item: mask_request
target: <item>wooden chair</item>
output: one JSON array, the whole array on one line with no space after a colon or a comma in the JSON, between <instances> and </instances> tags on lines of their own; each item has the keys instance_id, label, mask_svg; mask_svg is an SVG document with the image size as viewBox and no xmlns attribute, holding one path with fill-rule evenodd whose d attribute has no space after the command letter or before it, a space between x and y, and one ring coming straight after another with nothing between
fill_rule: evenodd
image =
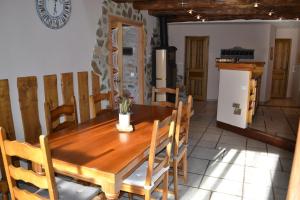
<instances>
[{"instance_id":1,"label":"wooden chair","mask_svg":"<svg viewBox=\"0 0 300 200\"><path fill-rule=\"evenodd\" d=\"M0 128L0 141L1 151L4 163L6 175L12 200L43 200L48 199L52 200L63 199L82 200L84 199L89 200L95 197L100 193L100 189L98 188L88 186L84 186L74 182L68 181L62 178L54 177L54 173L48 145L48 140L47 136L41 135L39 138L40 144L40 148L36 147L24 142L12 141L7 140L5 132L3 128ZM14 156L43 165L45 171L45 175L36 174L34 171L19 167L15 167L12 163L11 157Z\"/></svg>"},{"instance_id":2,"label":"wooden chair","mask_svg":"<svg viewBox=\"0 0 300 200\"><path fill-rule=\"evenodd\" d=\"M182 165L182 169L183 179L186 184L187 182L187 154L188 138L189 132L190 118L192 115L192 106L193 102L191 94L190 96L189 94L187 104L183 104L181 100L178 105L177 114L176 125L174 138L172 152L170 160L171 165L173 169L173 177L174 189L173 193L176 200L179 199L178 188L178 183L179 167L181 163ZM159 154L160 158L158 159L164 159L165 155L165 152Z\"/></svg>"},{"instance_id":3,"label":"wooden chair","mask_svg":"<svg viewBox=\"0 0 300 200\"><path fill-rule=\"evenodd\" d=\"M169 107L176 108L178 107L179 95L179 88L174 89L170 88L158 88L152 87L152 105L157 105ZM175 103L167 101L162 101L158 100L157 95L161 95L159 94L174 94L175 96Z\"/></svg>"},{"instance_id":4,"label":"wooden chair","mask_svg":"<svg viewBox=\"0 0 300 200\"><path fill-rule=\"evenodd\" d=\"M192 97L193 96L189 95L187 104L182 105L182 102L179 103L177 118L176 123L175 135L174 137L173 150L171 158L171 165L173 169L174 196L176 200L179 199L178 192L178 182L179 166L181 162L182 164L182 169L183 179L186 184L187 182L187 163L188 165L187 156L187 152L188 140L189 132L190 120L192 113Z\"/></svg>"},{"instance_id":5,"label":"wooden chair","mask_svg":"<svg viewBox=\"0 0 300 200\"><path fill-rule=\"evenodd\" d=\"M2 200L8 200L8 190L9 192L8 187L7 181L2 178L2 180L0 182L0 191L2 194ZM5 175L5 172L4 173ZM3 174L2 175L3 177Z\"/></svg>"},{"instance_id":6,"label":"wooden chair","mask_svg":"<svg viewBox=\"0 0 300 200\"><path fill-rule=\"evenodd\" d=\"M73 96L71 100L71 105L62 105L57 107L53 109L50 108L50 104L47 102L44 103L45 117L46 121L47 133L50 134L69 127L75 126L78 124L77 115L77 111L76 104L74 96ZM65 120L61 123L60 118L64 116Z\"/></svg>"},{"instance_id":7,"label":"wooden chair","mask_svg":"<svg viewBox=\"0 0 300 200\"><path fill-rule=\"evenodd\" d=\"M89 99L90 103L90 108L91 118L95 118L96 116L102 112L108 111L112 111L113 109L113 97L112 92L109 92L105 93L99 93L92 95L91 94ZM103 109L102 110L101 103L101 102L105 100L108 101L109 106L108 104L107 108Z\"/></svg>"},{"instance_id":8,"label":"wooden chair","mask_svg":"<svg viewBox=\"0 0 300 200\"><path fill-rule=\"evenodd\" d=\"M130 175L124 180L120 190L131 194L128 196L132 199L132 193L145 196L145 200L150 200L152 191L163 181L163 199L166 200L168 193L168 180L169 160L170 156L173 137L175 126L176 115L177 111L173 111L172 116L167 118L161 122L157 120L154 121L150 148L148 160L143 163ZM157 162L155 160L156 152L161 149L166 149L166 155L164 159ZM161 137L165 134L164 138Z\"/></svg>"}]
</instances>

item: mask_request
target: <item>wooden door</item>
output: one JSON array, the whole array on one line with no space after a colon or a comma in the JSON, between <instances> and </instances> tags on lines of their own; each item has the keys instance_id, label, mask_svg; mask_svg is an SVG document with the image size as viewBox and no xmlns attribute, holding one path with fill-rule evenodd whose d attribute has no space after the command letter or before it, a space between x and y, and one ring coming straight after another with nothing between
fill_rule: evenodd
<instances>
[{"instance_id":1,"label":"wooden door","mask_svg":"<svg viewBox=\"0 0 300 200\"><path fill-rule=\"evenodd\" d=\"M206 100L207 90L207 79L208 57L208 51L209 37L192 37L188 36L185 41L186 45L185 52L186 52L185 57L185 84L187 88L188 94L192 95L195 100Z\"/></svg>"},{"instance_id":2,"label":"wooden door","mask_svg":"<svg viewBox=\"0 0 300 200\"><path fill-rule=\"evenodd\" d=\"M274 98L284 98L286 97L288 78L289 66L291 42L291 39L276 39L275 42L274 62L273 67L272 80L272 84L271 97Z\"/></svg>"}]
</instances>

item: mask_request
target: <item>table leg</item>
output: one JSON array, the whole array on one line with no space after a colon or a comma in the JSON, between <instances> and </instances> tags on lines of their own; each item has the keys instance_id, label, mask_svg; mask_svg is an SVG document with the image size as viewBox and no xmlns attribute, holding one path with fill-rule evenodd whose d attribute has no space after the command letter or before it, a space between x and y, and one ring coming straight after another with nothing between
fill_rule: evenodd
<instances>
[{"instance_id":1,"label":"table leg","mask_svg":"<svg viewBox=\"0 0 300 200\"><path fill-rule=\"evenodd\" d=\"M117 183L109 183L103 184L101 185L103 192L104 192L107 199L108 200L117 200L119 197L121 185L120 182L121 180L117 181L115 182Z\"/></svg>"},{"instance_id":2,"label":"table leg","mask_svg":"<svg viewBox=\"0 0 300 200\"><path fill-rule=\"evenodd\" d=\"M119 196L119 193L115 193L117 194L105 194L105 195L107 199L108 200L117 200Z\"/></svg>"}]
</instances>

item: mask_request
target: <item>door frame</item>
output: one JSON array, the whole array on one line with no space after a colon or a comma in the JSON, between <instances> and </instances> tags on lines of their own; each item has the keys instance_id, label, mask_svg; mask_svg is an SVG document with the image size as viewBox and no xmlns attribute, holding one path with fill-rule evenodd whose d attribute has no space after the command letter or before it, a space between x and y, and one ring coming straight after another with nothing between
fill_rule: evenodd
<instances>
[{"instance_id":1,"label":"door frame","mask_svg":"<svg viewBox=\"0 0 300 200\"><path fill-rule=\"evenodd\" d=\"M133 20L118 16L113 15L109 15L108 18L108 48L109 52L108 57L108 63L110 71L110 83L112 92L114 92L113 75L113 66L112 55L113 51L112 42L112 29L114 26L118 26L118 24L132 26L136 27L138 31L138 38L137 36L138 48L140 53L138 53L138 82L139 86L138 90L139 94L139 102L137 103L143 104L144 102L144 90L145 86L144 75L144 70L145 66L144 63L145 53L144 55L145 47L145 39L144 26L143 22ZM118 62L119 71L119 75L121 83L121 88L124 88L122 87L123 81L123 67L122 62ZM122 50L119 53L118 57L123 57ZM119 94L122 95L122 89Z\"/></svg>"},{"instance_id":2,"label":"door frame","mask_svg":"<svg viewBox=\"0 0 300 200\"><path fill-rule=\"evenodd\" d=\"M273 79L272 77L271 80L271 96L270 94L271 99L276 99L287 98L288 89L289 81L290 74L289 73L291 62L291 53L292 43L292 39L290 38L275 38L274 49L274 54L273 58L274 57L272 70L272 74L271 74L273 78L273 73L275 64L275 58L276 54L275 56L276 48L276 40L285 40L289 41L290 45L289 47L288 60L288 65L286 71L287 72L286 79L285 89L285 93L284 97L272 97L272 89L273 83Z\"/></svg>"},{"instance_id":3,"label":"door frame","mask_svg":"<svg viewBox=\"0 0 300 200\"><path fill-rule=\"evenodd\" d=\"M187 76L188 78L187 71L187 39L190 38L203 39L207 39L207 46L208 44L207 53L207 60L205 74L206 75L205 80L206 87L205 90L203 100L207 100L207 96L208 80L208 76L209 60L209 42L210 38L207 34L206 36L185 36L185 44L184 63L184 84L187 89L188 89L187 84Z\"/></svg>"}]
</instances>

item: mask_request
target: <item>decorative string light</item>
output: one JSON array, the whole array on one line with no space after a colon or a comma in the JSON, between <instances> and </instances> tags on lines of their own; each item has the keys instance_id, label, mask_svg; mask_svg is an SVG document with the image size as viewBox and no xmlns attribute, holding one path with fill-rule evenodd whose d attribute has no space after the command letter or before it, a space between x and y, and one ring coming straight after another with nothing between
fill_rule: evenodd
<instances>
[{"instance_id":1,"label":"decorative string light","mask_svg":"<svg viewBox=\"0 0 300 200\"><path fill-rule=\"evenodd\" d=\"M181 5L181 6L185 11L191 15L195 16L197 20L201 20L200 19L204 22L207 20L203 18L202 19L201 18L201 12L200 12L195 9L188 9L184 6L188 4L185 0L178 0L178 4ZM262 4L257 1L256 0L253 4L254 9L255 8L259 8L262 11L267 15L271 17L273 17L273 19L277 19L275 18L279 16L276 14L276 10L271 10L267 11L268 8ZM277 18L279 21L283 20L283 19L282 15L281 17ZM300 21L299 17L295 18L293 20Z\"/></svg>"},{"instance_id":2,"label":"decorative string light","mask_svg":"<svg viewBox=\"0 0 300 200\"><path fill-rule=\"evenodd\" d=\"M272 16L274 12L272 11L271 11L267 14L270 16Z\"/></svg>"}]
</instances>

